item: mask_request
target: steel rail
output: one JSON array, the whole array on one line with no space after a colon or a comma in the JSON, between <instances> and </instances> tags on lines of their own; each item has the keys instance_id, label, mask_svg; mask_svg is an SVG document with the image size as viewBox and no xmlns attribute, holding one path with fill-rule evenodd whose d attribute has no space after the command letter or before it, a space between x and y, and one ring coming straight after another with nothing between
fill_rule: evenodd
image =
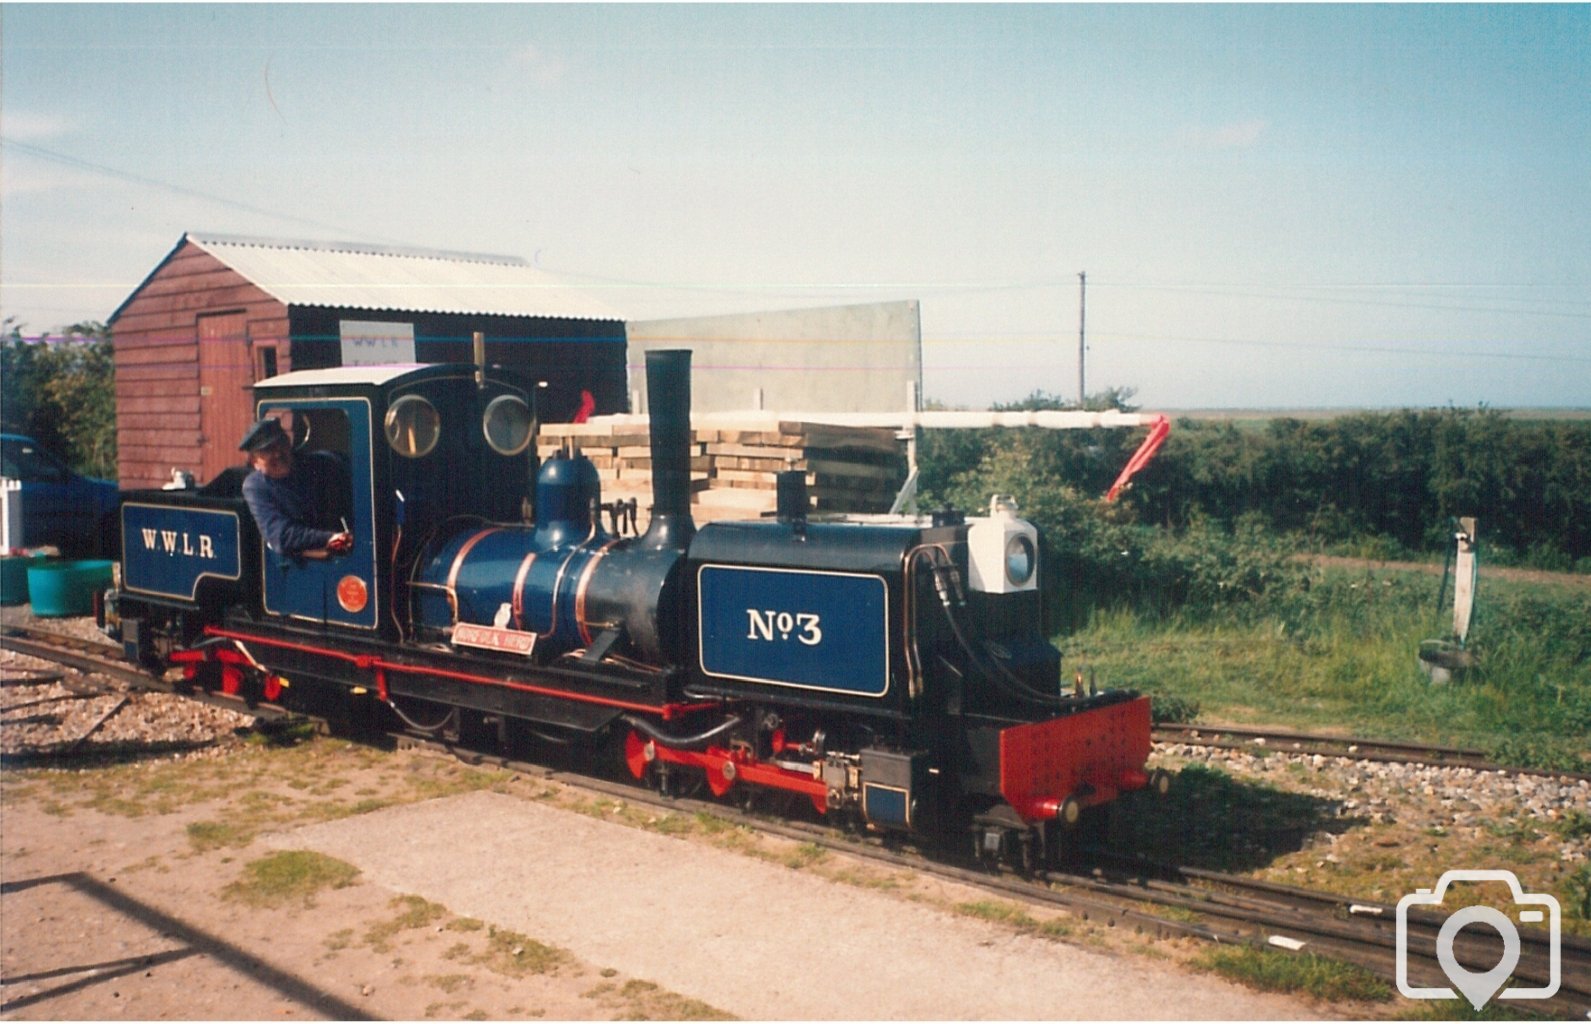
<instances>
[{"instance_id":1,"label":"steel rail","mask_svg":"<svg viewBox=\"0 0 1591 1024\"><path fill-rule=\"evenodd\" d=\"M252 716L262 722L279 722L306 717L272 705L264 704L249 705L243 699L198 690L182 691L174 684L135 667L120 659L120 648L44 629L20 625L9 625L0 630L0 647L71 668L85 675L98 674L118 680L134 690L179 695L186 699ZM102 696L116 693L112 689L84 680L74 680L63 676L53 681L84 696Z\"/></svg>"},{"instance_id":2,"label":"steel rail","mask_svg":"<svg viewBox=\"0 0 1591 1024\"><path fill-rule=\"evenodd\" d=\"M0 674L0 686L36 686L63 681L63 674L59 672L41 671L25 671L21 673L4 672Z\"/></svg>"},{"instance_id":3,"label":"steel rail","mask_svg":"<svg viewBox=\"0 0 1591 1024\"><path fill-rule=\"evenodd\" d=\"M1203 725L1184 723L1162 723L1154 727L1155 741L1253 752L1258 750L1297 755L1312 755L1387 763L1465 768L1480 771L1563 779L1591 781L1591 773L1507 765L1495 762L1484 751L1435 745L1315 734L1285 730L1222 725Z\"/></svg>"},{"instance_id":4,"label":"steel rail","mask_svg":"<svg viewBox=\"0 0 1591 1024\"><path fill-rule=\"evenodd\" d=\"M1142 879L1126 880L1063 876L1065 881L1096 891L1131 896L1244 925L1263 927L1286 939L1351 960L1389 978L1395 978L1397 940L1395 907L1205 871L1204 878L1235 891L1229 894L1195 885ZM1436 950L1437 937L1447 916L1424 911L1411 913L1406 917L1407 949L1411 977L1424 977L1423 987L1446 986ZM1591 944L1575 936L1560 936L1559 1007L1591 1006ZM1548 933L1539 929L1519 928L1519 959L1512 976L1534 988L1546 988L1552 976ZM1491 967L1503 956L1501 938L1492 932L1460 931L1452 940L1451 953L1460 964Z\"/></svg>"},{"instance_id":5,"label":"steel rail","mask_svg":"<svg viewBox=\"0 0 1591 1024\"><path fill-rule=\"evenodd\" d=\"M149 675L131 666L121 659L120 649L45 629L19 625L7 625L0 633L0 647L75 669L83 673L101 674L135 685L153 681ZM61 678L60 683L74 689L88 684Z\"/></svg>"}]
</instances>

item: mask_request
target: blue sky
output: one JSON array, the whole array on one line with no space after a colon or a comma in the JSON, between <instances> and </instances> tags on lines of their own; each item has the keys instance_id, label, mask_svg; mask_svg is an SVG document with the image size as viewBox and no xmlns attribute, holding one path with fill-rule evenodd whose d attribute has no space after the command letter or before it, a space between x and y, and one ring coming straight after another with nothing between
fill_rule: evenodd
<instances>
[{"instance_id":1,"label":"blue sky","mask_svg":"<svg viewBox=\"0 0 1591 1024\"><path fill-rule=\"evenodd\" d=\"M1075 392L1079 271L1087 271L1088 387L1133 386L1146 408L1448 405L1591 407L1591 6L604 5L6 5L0 13L0 311L36 331L108 315L186 231L346 240L522 255L639 318L919 298L928 396L960 405Z\"/></svg>"}]
</instances>

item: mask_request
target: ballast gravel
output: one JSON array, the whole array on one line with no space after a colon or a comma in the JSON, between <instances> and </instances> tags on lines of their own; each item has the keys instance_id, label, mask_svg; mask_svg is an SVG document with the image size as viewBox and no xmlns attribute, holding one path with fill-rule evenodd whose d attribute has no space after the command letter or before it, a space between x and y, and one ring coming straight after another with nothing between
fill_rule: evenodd
<instances>
[{"instance_id":1,"label":"ballast gravel","mask_svg":"<svg viewBox=\"0 0 1591 1024\"><path fill-rule=\"evenodd\" d=\"M168 694L135 690L124 681L102 675L80 673L45 660L9 650L0 650L0 755L20 762L70 753L84 755L156 749L175 753L204 751L227 741L254 721L252 716ZM6 625L33 625L82 640L103 642L108 656L116 656L120 649L99 632L91 618L35 619L27 606L3 608L0 618ZM32 682L51 675L104 690L103 695L89 695L58 682Z\"/></svg>"},{"instance_id":2,"label":"ballast gravel","mask_svg":"<svg viewBox=\"0 0 1591 1024\"><path fill-rule=\"evenodd\" d=\"M276 848L314 849L353 863L374 883L393 893L418 895L497 927L516 931L735 1014L756 1019L1273 1018L1320 1017L1321 1005L1246 990L1209 975L1189 974L1156 962L1015 934L1009 929L706 846L498 794L477 793L377 811L270 837ZM1435 846L1449 836L1485 837L1503 825L1525 821L1563 873L1583 867L1591 850L1581 829L1552 827L1591 814L1591 783L1303 755L1160 745L1155 754L1164 763L1198 763L1320 799L1339 817L1367 822L1374 829L1412 830ZM162 695L118 691L110 697L78 698L54 684L16 684L15 679L51 666L10 652L0 652L6 685L0 688L0 743L9 763L58 752L85 735L80 751L141 744L179 758L225 758L246 716ZM1334 864L1348 839L1328 829L1309 843L1307 863ZM88 638L97 635L88 620L57 620L42 624ZM7 608L7 623L27 615Z\"/></svg>"},{"instance_id":3,"label":"ballast gravel","mask_svg":"<svg viewBox=\"0 0 1591 1024\"><path fill-rule=\"evenodd\" d=\"M1514 774L1504 771L1482 771L1464 767L1391 763L1262 749L1248 751L1180 744L1157 744L1156 755L1181 762L1211 765L1245 778L1259 779L1330 802L1338 816L1362 817L1375 824L1400 824L1439 835L1455 832L1478 836L1491 824L1515 821L1531 822L1551 836L1551 825L1570 817L1591 815L1591 780L1567 776ZM1568 869L1591 861L1591 846L1582 835L1570 835L1556 842L1558 859Z\"/></svg>"}]
</instances>

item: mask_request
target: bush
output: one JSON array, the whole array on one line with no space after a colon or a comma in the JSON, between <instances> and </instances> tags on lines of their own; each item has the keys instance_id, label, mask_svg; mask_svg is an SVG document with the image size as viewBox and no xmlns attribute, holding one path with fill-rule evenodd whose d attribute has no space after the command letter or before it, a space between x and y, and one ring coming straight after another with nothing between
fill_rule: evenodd
<instances>
[{"instance_id":1,"label":"bush","mask_svg":"<svg viewBox=\"0 0 1591 1024\"><path fill-rule=\"evenodd\" d=\"M965 430L924 432L919 446L920 490L926 503L947 503L978 514L993 493L1011 494L1046 534L1046 607L1052 626L1077 626L1094 607L1123 603L1161 610L1232 605L1308 585L1303 573L1287 559L1298 550L1323 550L1389 560L1449 550L1456 516L1477 516L1484 560L1582 572L1591 561L1591 422L1520 421L1485 408L1365 413L1317 421L1278 419L1254 424L1181 420L1163 448L1117 504L1099 501L1142 438L1134 431ZM1022 408L1054 408L1054 400L1035 393Z\"/></svg>"},{"instance_id":2,"label":"bush","mask_svg":"<svg viewBox=\"0 0 1591 1024\"><path fill-rule=\"evenodd\" d=\"M1450 409L1361 414L1311 421L1282 418L1260 424L1181 420L1155 461L1147 468L1130 499L1143 521L1179 526L1203 516L1229 525L1246 513L1258 514L1271 530L1301 535L1312 548L1380 538L1390 551L1446 550L1454 516L1476 516L1487 548L1538 568L1566 569L1591 554L1591 423L1580 421L1528 421L1508 418L1495 409Z\"/></svg>"},{"instance_id":3,"label":"bush","mask_svg":"<svg viewBox=\"0 0 1591 1024\"><path fill-rule=\"evenodd\" d=\"M1162 723L1192 723L1198 718L1200 707L1198 700L1169 694L1151 694L1151 714L1153 724L1158 725Z\"/></svg>"},{"instance_id":4,"label":"bush","mask_svg":"<svg viewBox=\"0 0 1591 1024\"><path fill-rule=\"evenodd\" d=\"M8 318L5 337L0 340L0 387L3 391L0 419L6 431L29 435L87 475L115 479L117 462L113 352L105 327L94 322L75 325L59 338L25 339L20 325Z\"/></svg>"},{"instance_id":5,"label":"bush","mask_svg":"<svg viewBox=\"0 0 1591 1024\"><path fill-rule=\"evenodd\" d=\"M1186 607L1212 608L1248 602L1279 587L1285 589L1307 586L1307 570L1292 560L1292 549L1267 537L1260 515L1241 516L1230 526L1200 517L1176 531L1138 524L1134 511L1087 495L1104 492L1130 453L1130 445L1121 444L1120 462L1101 462L1076 442L1091 434L1027 430L950 432L936 446L940 455L973 459L969 466L933 478L934 490L924 490L929 500L980 513L993 493L1016 496L1023 516L1038 525L1043 537L1041 584L1048 627L1053 630L1078 628L1097 607L1133 606L1165 614ZM1073 481L1081 475L1095 488L1079 488Z\"/></svg>"}]
</instances>

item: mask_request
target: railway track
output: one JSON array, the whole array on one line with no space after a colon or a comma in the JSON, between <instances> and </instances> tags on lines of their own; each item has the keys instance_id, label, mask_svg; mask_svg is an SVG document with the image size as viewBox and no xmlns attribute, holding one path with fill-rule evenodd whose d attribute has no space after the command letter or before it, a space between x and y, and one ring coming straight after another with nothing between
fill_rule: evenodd
<instances>
[{"instance_id":1,"label":"railway track","mask_svg":"<svg viewBox=\"0 0 1591 1024\"><path fill-rule=\"evenodd\" d=\"M6 625L0 632L0 647L56 663L86 674L101 674L134 686L155 683L153 677L134 668L121 659L119 650L106 644L67 635L56 631L21 625ZM110 692L102 686L61 676L56 680L69 688L100 693Z\"/></svg>"},{"instance_id":2,"label":"railway track","mask_svg":"<svg viewBox=\"0 0 1591 1024\"><path fill-rule=\"evenodd\" d=\"M1226 923L1254 941L1294 951L1310 951L1355 963L1389 980L1396 982L1398 938L1397 905L1288 886L1251 878L1130 858L1104 851L1090 851L1095 866L1087 878L1074 882L1096 891L1139 896L1157 905L1177 908ZM1460 927L1445 941L1441 934L1451 915L1412 907L1406 915L1407 983L1416 988L1453 988L1438 954L1439 945L1449 945L1451 958L1471 973L1485 973L1505 957L1503 936L1497 931ZM1550 1000L1512 1003L1517 1009L1569 1014L1583 1019L1591 1015L1591 939L1569 934L1558 935L1558 994ZM1509 984L1522 989L1548 988L1554 975L1552 936L1545 928L1518 927L1518 961Z\"/></svg>"},{"instance_id":3,"label":"railway track","mask_svg":"<svg viewBox=\"0 0 1591 1024\"><path fill-rule=\"evenodd\" d=\"M1154 728L1153 738L1158 742L1250 751L1260 750L1291 754L1314 755L1390 763L1466 768L1471 770L1591 781L1591 773L1506 765L1495 762L1482 751L1437 745L1386 741L1240 726L1161 723Z\"/></svg>"},{"instance_id":4,"label":"railway track","mask_svg":"<svg viewBox=\"0 0 1591 1024\"><path fill-rule=\"evenodd\" d=\"M1088 850L1085 869L1027 877L896 846L820 824L781 819L693 797L663 797L628 780L599 779L405 734L398 741L479 764L488 764L663 811L699 814L883 865L907 869L1030 906L1063 910L1083 920L1162 937L1182 935L1216 943L1272 948L1295 954L1316 954L1356 964L1392 983L1396 978L1396 906L1225 874ZM1266 748L1291 752L1477 767L1476 752L1406 744L1388 744L1270 731L1185 726L1161 731L1165 741L1249 746L1262 737ZM44 630L10 626L0 633L0 646L118 679L137 689L174 692L175 686L112 659L116 649ZM1591 941L1567 934L1560 939L1560 990L1552 1000L1515 1004L1516 1008L1584 1018L1591 1013ZM1418 987L1448 987L1437 949L1445 915L1417 911L1408 915L1408 983ZM1522 927L1514 986L1541 987L1551 978L1551 950L1544 931ZM1500 936L1486 930L1462 929L1451 940L1451 954L1457 962L1485 972L1503 953ZM211 697L210 702L268 719L298 717L268 706L248 708L234 699ZM59 681L84 694L107 695L114 691L91 682L69 682Z\"/></svg>"},{"instance_id":5,"label":"railway track","mask_svg":"<svg viewBox=\"0 0 1591 1024\"><path fill-rule=\"evenodd\" d=\"M68 763L87 755L112 758L186 752L214 745L214 739L170 738L159 740L98 737L93 745L88 744L144 693L176 693L177 685L136 669L120 659L118 647L32 626L8 625L0 629L0 647L61 665L64 671L9 671L0 677L0 687L59 687L65 690L7 704L0 725L8 729L38 725L63 731L61 705L74 701L100 701L97 713L54 742L0 754L0 762L9 767ZM183 699L250 715L258 728L284 724L302 718L284 710L265 706L248 708L241 699L201 693L182 693Z\"/></svg>"},{"instance_id":6,"label":"railway track","mask_svg":"<svg viewBox=\"0 0 1591 1024\"><path fill-rule=\"evenodd\" d=\"M0 648L44 659L77 671L79 678L57 673L53 681L83 696L105 696L119 693L115 689L85 678L95 674L116 680L132 690L173 694L178 692L178 686L166 678L154 676L127 663L120 655L120 649L106 644L32 626L8 625L0 629ZM248 705L241 699L225 695L183 691L182 696L186 699L251 715L264 722L283 722L304 717L271 705ZM45 682L42 676L37 679L6 679L8 684Z\"/></svg>"}]
</instances>

